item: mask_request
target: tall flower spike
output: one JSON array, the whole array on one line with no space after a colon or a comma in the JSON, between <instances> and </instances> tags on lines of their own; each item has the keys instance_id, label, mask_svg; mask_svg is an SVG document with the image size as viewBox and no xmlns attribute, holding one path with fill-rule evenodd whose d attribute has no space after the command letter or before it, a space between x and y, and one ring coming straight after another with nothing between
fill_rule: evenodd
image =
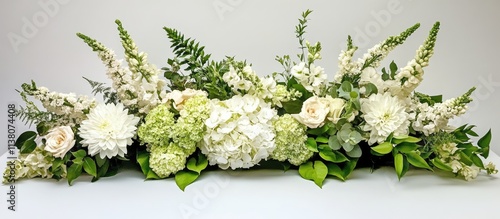
<instances>
[{"instance_id":1,"label":"tall flower spike","mask_svg":"<svg viewBox=\"0 0 500 219\"><path fill-rule=\"evenodd\" d=\"M112 80L112 86L115 91L117 91L117 96L120 101L129 109L133 112L138 111L135 100L136 100L137 96L135 89L126 89L133 83L131 79L131 75L129 70L122 67L121 61L117 60L114 52L101 43L96 40L85 35L81 33L77 33L77 36L83 40L87 44L91 47L93 51L97 52L99 57L103 63L107 68L107 74L108 78Z\"/></svg>"},{"instance_id":2,"label":"tall flower spike","mask_svg":"<svg viewBox=\"0 0 500 219\"><path fill-rule=\"evenodd\" d=\"M337 83L341 83L344 76L344 75L349 74L359 74L359 71L357 71L357 64L352 62L352 58L355 52L358 48L358 47L353 44L351 36L348 36L347 43L347 48L345 51L341 51L338 58L338 66L339 70L338 71L335 75L333 80Z\"/></svg>"},{"instance_id":3,"label":"tall flower spike","mask_svg":"<svg viewBox=\"0 0 500 219\"><path fill-rule=\"evenodd\" d=\"M434 48L438 33L440 24L439 22L436 22L430 32L428 37L423 44L419 48L416 52L414 59L409 62L395 77L395 80L401 82L401 90L392 91L392 93L402 97L408 96L420 84L423 79L423 73L424 75L423 67L428 66L430 57L434 54Z\"/></svg>"},{"instance_id":4,"label":"tall flower spike","mask_svg":"<svg viewBox=\"0 0 500 219\"><path fill-rule=\"evenodd\" d=\"M361 71L366 68L369 67L377 68L380 64L380 61L384 59L388 54L391 51L397 46L404 43L407 38L419 28L420 24L418 23L396 36L391 36L384 41L368 50L368 52L364 55L362 59L358 60L358 62Z\"/></svg>"},{"instance_id":5,"label":"tall flower spike","mask_svg":"<svg viewBox=\"0 0 500 219\"><path fill-rule=\"evenodd\" d=\"M121 21L117 20L114 22L118 25L118 29L122 45L125 51L125 58L128 63L130 71L132 72L132 80L135 82L134 85L138 93L138 106L140 114L146 114L150 110L161 102L161 97L165 95L164 86L168 83L159 77L160 71L157 67L149 63L147 59L147 54L143 52L139 52L138 48L128 33L123 27Z\"/></svg>"}]
</instances>

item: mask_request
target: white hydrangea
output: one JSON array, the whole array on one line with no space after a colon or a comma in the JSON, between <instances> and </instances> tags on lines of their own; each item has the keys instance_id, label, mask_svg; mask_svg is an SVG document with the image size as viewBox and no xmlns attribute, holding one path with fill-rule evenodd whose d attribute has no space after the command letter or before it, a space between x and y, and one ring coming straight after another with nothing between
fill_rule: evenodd
<instances>
[{"instance_id":1,"label":"white hydrangea","mask_svg":"<svg viewBox=\"0 0 500 219\"><path fill-rule=\"evenodd\" d=\"M206 155L209 161L210 165L217 165L223 169L249 168L257 164L263 159L267 159L276 146L274 140L275 134L271 123L277 118L277 113L268 103L257 97L250 95L237 95L226 101L212 100L211 112L210 116L205 122L207 130L200 145L202 153Z\"/></svg>"}]
</instances>

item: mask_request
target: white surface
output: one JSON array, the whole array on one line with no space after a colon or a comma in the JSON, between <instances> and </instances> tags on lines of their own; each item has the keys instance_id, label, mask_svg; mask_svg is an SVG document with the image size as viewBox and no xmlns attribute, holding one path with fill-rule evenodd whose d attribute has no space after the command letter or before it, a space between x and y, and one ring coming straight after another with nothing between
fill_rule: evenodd
<instances>
[{"instance_id":1,"label":"white surface","mask_svg":"<svg viewBox=\"0 0 500 219\"><path fill-rule=\"evenodd\" d=\"M195 38L206 46L206 52L213 53L212 57L218 60L227 55L246 60L251 63L258 74L265 75L282 70L278 63L273 60L276 55L291 54L294 58L297 51L297 41L294 36L294 29L301 12L307 9L313 10L306 36L311 42L321 41L323 46L323 60L317 63L323 66L331 79L337 70L337 56L344 47L347 34L352 35L355 42L360 48L357 55L361 55L367 49L390 35L396 34L418 22L422 24L420 29L388 57L385 66L394 59L401 67L414 56L414 52L423 41L435 21L441 21L442 26L430 65L426 70L425 79L417 91L432 94L443 94L445 98L457 97L473 86L477 86L470 112L458 120L455 124L470 123L478 126L478 133L483 134L491 127L493 131L492 149L500 154L500 116L498 110L500 106L498 63L500 47L500 12L500 1L492 0L477 1L457 0L430 1L426 0L328 1L253 0L165 1L109 0L105 1L91 0L82 1L66 0L0 0L0 123L5 124L7 103L23 103L14 89L20 89L20 85L33 79L40 85L59 92L74 92L80 94L90 94L90 88L81 76L108 83L103 66L92 50L74 35L81 32L97 39L116 51L121 59L123 55L114 20L120 18L141 50L149 53L150 61L160 67L166 66L166 58L172 58L170 44L162 27L167 26L176 28L188 36ZM16 34L25 38L26 42L15 46L9 39L9 35ZM6 142L6 126L0 124L0 139L1 145ZM31 22L37 31L22 33ZM26 128L18 121L18 135ZM57 3L45 10L47 2ZM0 146L1 153L6 152L6 147ZM33 18L38 18L38 23L33 23Z\"/></svg>"},{"instance_id":2,"label":"white surface","mask_svg":"<svg viewBox=\"0 0 500 219\"><path fill-rule=\"evenodd\" d=\"M410 170L402 180L398 181L393 168L386 167L371 173L368 168L355 170L349 180L344 182L329 177L321 190L313 182L302 179L294 169L285 173L277 170L239 171L235 172L215 171L204 173L201 178L182 192L172 179L144 182L141 172L130 170L124 170L114 177L102 179L94 183L90 183L90 177L81 177L70 187L66 182L43 179L23 180L15 183L18 204L16 213L8 211L5 201L0 206L0 218L49 218L49 216L69 218L152 218L157 216L163 218L307 218L461 218L499 218L500 214L500 176L481 174L474 180L468 182L441 172L433 174L424 170ZM489 160L500 165L500 157L492 153ZM2 199L6 199L7 186L1 186ZM2 170L5 166L6 155L2 155L0 162Z\"/></svg>"}]
</instances>

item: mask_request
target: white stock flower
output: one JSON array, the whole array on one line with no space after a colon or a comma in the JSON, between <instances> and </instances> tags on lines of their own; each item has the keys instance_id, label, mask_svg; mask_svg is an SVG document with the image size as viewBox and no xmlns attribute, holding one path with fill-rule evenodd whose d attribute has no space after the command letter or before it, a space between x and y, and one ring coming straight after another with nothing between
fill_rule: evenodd
<instances>
[{"instance_id":1,"label":"white stock flower","mask_svg":"<svg viewBox=\"0 0 500 219\"><path fill-rule=\"evenodd\" d=\"M54 157L61 158L65 156L65 155L75 144L74 134L70 126L60 126L49 130L48 134L43 137L46 139L44 150L49 151Z\"/></svg>"},{"instance_id":2,"label":"white stock flower","mask_svg":"<svg viewBox=\"0 0 500 219\"><path fill-rule=\"evenodd\" d=\"M361 112L363 113L362 117L366 122L362 129L370 132L370 138L368 142L370 146L376 142L381 143L392 133L396 135L404 135L408 134L408 127L409 123L408 120L409 114L405 110L405 105L399 98L391 96L388 92L383 94L373 94L367 99L361 99Z\"/></svg>"},{"instance_id":3,"label":"white stock flower","mask_svg":"<svg viewBox=\"0 0 500 219\"><path fill-rule=\"evenodd\" d=\"M132 139L135 135L139 118L128 114L128 110L124 109L124 107L121 103L117 105L111 104L101 104L92 109L88 115L88 119L83 121L79 130L79 136L83 139L81 142L84 147L88 147L88 151L91 156L98 154L102 158L111 158L118 155L123 157L127 152L127 145L132 144L133 140Z\"/></svg>"},{"instance_id":4,"label":"white stock flower","mask_svg":"<svg viewBox=\"0 0 500 219\"><path fill-rule=\"evenodd\" d=\"M323 125L327 116L331 112L328 105L328 101L323 100L325 99L317 96L313 96L304 101L301 110L300 114L291 114L296 120L310 128L315 128L319 127Z\"/></svg>"}]
</instances>

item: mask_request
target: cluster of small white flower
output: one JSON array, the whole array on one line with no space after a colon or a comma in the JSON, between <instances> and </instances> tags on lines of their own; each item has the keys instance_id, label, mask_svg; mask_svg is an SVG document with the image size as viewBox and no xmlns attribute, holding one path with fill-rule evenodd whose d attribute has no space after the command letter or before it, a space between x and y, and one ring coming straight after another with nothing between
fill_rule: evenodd
<instances>
[{"instance_id":1,"label":"cluster of small white flower","mask_svg":"<svg viewBox=\"0 0 500 219\"><path fill-rule=\"evenodd\" d=\"M344 76L345 75L355 75L360 74L359 69L359 65L358 67L357 63L352 62L352 59L354 54L358 47L354 47L345 51L343 49L341 52L338 58L339 62L338 61L338 66L339 70L338 71L335 75L333 79L333 81L337 83L341 83Z\"/></svg>"},{"instance_id":2,"label":"cluster of small white flower","mask_svg":"<svg viewBox=\"0 0 500 219\"><path fill-rule=\"evenodd\" d=\"M231 88L234 93L242 95L249 94L260 98L270 103L274 106L282 107L282 102L293 100L296 98L300 97L301 93L295 90L288 91L284 85L278 85L273 77L268 76L260 78L250 66L246 66L242 69L235 68L234 66L230 66L230 70L223 75L223 79Z\"/></svg>"},{"instance_id":3,"label":"cluster of small white flower","mask_svg":"<svg viewBox=\"0 0 500 219\"><path fill-rule=\"evenodd\" d=\"M157 67L151 64L147 60L147 54L143 52L139 52L137 47L130 37L122 40L122 44L125 49L126 59L131 73L130 78L132 83L128 83L133 87L131 90L135 90L134 94L137 96L137 100L136 104L140 114L146 114L153 108L159 104L166 93L164 87L167 83L165 80L159 77L160 71Z\"/></svg>"},{"instance_id":4,"label":"cluster of small white flower","mask_svg":"<svg viewBox=\"0 0 500 219\"><path fill-rule=\"evenodd\" d=\"M449 120L456 116L459 116L463 114L467 111L467 103L471 101L470 97L465 94L462 96L457 98L453 98L449 99L442 103L437 103L432 106L426 103L422 103L417 100L413 100L412 107L415 111L415 115L410 118L412 121L412 126L415 131L420 131L427 136L441 130L448 130L448 124Z\"/></svg>"},{"instance_id":5,"label":"cluster of small white flower","mask_svg":"<svg viewBox=\"0 0 500 219\"><path fill-rule=\"evenodd\" d=\"M50 92L48 88L44 87L38 87L34 90L30 90L29 93L31 95L36 99L40 101L46 110L62 117L57 124L74 126L75 124L79 124L82 120L86 119L85 111L86 113L96 105L95 100L83 95L77 96L73 93L66 94L64 93Z\"/></svg>"},{"instance_id":6,"label":"cluster of small white flower","mask_svg":"<svg viewBox=\"0 0 500 219\"><path fill-rule=\"evenodd\" d=\"M327 79L327 75L325 73L324 68L311 64L308 66L303 62L296 65L291 69L291 73L297 80L300 84L304 86L305 89L319 96L322 86L323 88Z\"/></svg>"},{"instance_id":7,"label":"cluster of small white flower","mask_svg":"<svg viewBox=\"0 0 500 219\"><path fill-rule=\"evenodd\" d=\"M200 146L202 153L207 155L210 165L217 165L222 169L226 169L230 167L233 169L240 168L249 168L257 164L263 159L267 159L275 148L275 135L272 122L277 119L277 111L271 108L270 104L257 97L250 95L236 95L229 99L224 101L212 100L211 112L210 117L204 122L207 128Z\"/></svg>"}]
</instances>

